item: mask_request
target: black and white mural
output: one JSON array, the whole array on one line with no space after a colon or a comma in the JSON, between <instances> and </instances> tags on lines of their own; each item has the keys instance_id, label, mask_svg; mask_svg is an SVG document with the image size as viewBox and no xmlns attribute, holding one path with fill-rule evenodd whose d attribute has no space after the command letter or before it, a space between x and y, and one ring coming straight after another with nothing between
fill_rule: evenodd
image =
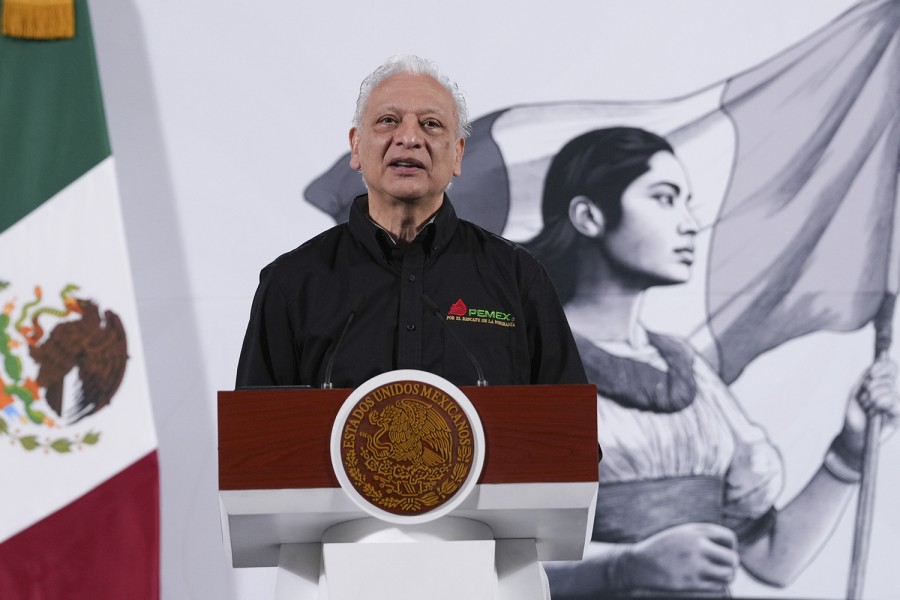
<instances>
[{"instance_id":1,"label":"black and white mural","mask_svg":"<svg viewBox=\"0 0 900 600\"><path fill-rule=\"evenodd\" d=\"M894 301L900 275L900 215L897 210L900 149L900 2L883 0L861 3L818 32L754 68L686 96L658 102L580 101L514 106L476 119L463 162L463 174L449 191L459 215L527 246L548 267L564 304L590 379L598 388L598 431L604 455L593 539L582 562L546 564L554 598L689 597L790 593L792 582L823 549L838 545L846 557L848 589L834 589L832 597L857 597L862 592L871 531L898 525L873 519L880 444L892 434L897 413L894 363L890 359ZM345 155L306 188L306 200L341 221L351 198L365 190ZM817 385L834 362L846 376L841 384ZM854 531L835 532L848 511L855 513ZM881 462L896 463L896 447ZM747 580L734 591L736 577Z\"/></svg>"}]
</instances>

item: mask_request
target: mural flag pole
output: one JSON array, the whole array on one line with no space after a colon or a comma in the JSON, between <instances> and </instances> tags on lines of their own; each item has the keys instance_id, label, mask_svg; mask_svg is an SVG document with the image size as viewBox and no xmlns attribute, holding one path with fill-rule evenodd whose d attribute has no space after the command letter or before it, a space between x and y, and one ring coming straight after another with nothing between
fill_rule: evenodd
<instances>
[{"instance_id":1,"label":"mural flag pole","mask_svg":"<svg viewBox=\"0 0 900 600\"><path fill-rule=\"evenodd\" d=\"M879 445L883 416L877 413L870 413L867 418L862 475L857 509L847 596L849 600L860 600L862 595L871 531L879 453ZM873 321L875 329L875 360L887 359L892 342L892 328L896 294L887 293Z\"/></svg>"}]
</instances>

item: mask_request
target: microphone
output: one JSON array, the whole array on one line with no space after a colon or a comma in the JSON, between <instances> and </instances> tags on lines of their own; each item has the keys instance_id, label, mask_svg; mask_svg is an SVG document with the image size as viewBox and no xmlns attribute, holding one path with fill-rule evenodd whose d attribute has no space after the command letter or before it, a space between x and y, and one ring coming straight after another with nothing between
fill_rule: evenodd
<instances>
[{"instance_id":1,"label":"microphone","mask_svg":"<svg viewBox=\"0 0 900 600\"><path fill-rule=\"evenodd\" d=\"M334 362L343 341L357 313L361 310L362 303L360 302L350 313L348 318L342 330L340 335L334 345L333 350L327 362L325 374L321 389L334 389L331 380L331 375Z\"/></svg>"},{"instance_id":2,"label":"microphone","mask_svg":"<svg viewBox=\"0 0 900 600\"><path fill-rule=\"evenodd\" d=\"M462 341L452 329L446 325L445 318L436 304L427 296L424 293L420 296L431 311L439 320L444 330L450 333L451 335L474 366L478 377L477 386L482 387L487 386L488 382L484 377L482 370L478 362L474 356L465 346Z\"/></svg>"}]
</instances>

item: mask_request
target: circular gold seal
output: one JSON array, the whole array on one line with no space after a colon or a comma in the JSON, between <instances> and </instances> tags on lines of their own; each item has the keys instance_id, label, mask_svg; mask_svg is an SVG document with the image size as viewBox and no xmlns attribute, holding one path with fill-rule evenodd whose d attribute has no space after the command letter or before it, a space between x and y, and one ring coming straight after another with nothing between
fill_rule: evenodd
<instances>
[{"instance_id":1,"label":"circular gold seal","mask_svg":"<svg viewBox=\"0 0 900 600\"><path fill-rule=\"evenodd\" d=\"M456 496L469 480L475 462L477 438L481 437L480 422L475 429L466 410L454 396L461 395L460 391L445 380L429 374L427 380L401 379L386 382L367 390L343 411L344 421L336 423L339 433L340 462L349 485L367 502L381 510L394 515L411 516L422 515L440 508Z\"/></svg>"}]
</instances>

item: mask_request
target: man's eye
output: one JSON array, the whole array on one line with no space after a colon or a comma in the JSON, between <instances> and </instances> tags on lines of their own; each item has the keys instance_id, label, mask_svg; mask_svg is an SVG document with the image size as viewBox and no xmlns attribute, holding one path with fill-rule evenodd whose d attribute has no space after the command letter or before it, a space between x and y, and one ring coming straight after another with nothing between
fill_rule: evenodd
<instances>
[{"instance_id":1,"label":"man's eye","mask_svg":"<svg viewBox=\"0 0 900 600\"><path fill-rule=\"evenodd\" d=\"M442 126L440 122L432 119L429 119L422 122L422 126L426 128L433 129L441 128Z\"/></svg>"},{"instance_id":2,"label":"man's eye","mask_svg":"<svg viewBox=\"0 0 900 600\"><path fill-rule=\"evenodd\" d=\"M394 117L390 116L382 116L378 121L379 124L395 124L397 121Z\"/></svg>"}]
</instances>

